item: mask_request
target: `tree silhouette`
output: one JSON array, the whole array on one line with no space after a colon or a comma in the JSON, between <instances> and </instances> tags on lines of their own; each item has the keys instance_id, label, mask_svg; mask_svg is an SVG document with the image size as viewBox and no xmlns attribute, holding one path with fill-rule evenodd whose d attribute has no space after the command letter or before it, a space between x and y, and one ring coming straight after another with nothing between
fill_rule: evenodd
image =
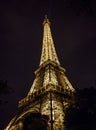
<instances>
[{"instance_id":1,"label":"tree silhouette","mask_svg":"<svg viewBox=\"0 0 96 130\"><path fill-rule=\"evenodd\" d=\"M44 115L42 115L39 113L31 113L30 115L25 118L24 123L23 130L47 130L48 124L48 116Z\"/></svg>"},{"instance_id":2,"label":"tree silhouette","mask_svg":"<svg viewBox=\"0 0 96 130\"><path fill-rule=\"evenodd\" d=\"M82 130L80 129L85 130L96 130L96 89L92 87L91 88L87 88L80 90L81 89L77 89L77 101L75 105L69 107L66 113L65 120L66 129L69 130Z\"/></svg>"},{"instance_id":3,"label":"tree silhouette","mask_svg":"<svg viewBox=\"0 0 96 130\"><path fill-rule=\"evenodd\" d=\"M8 102L8 101L3 98L5 97L1 97L8 94L9 94L13 92L13 89L9 87L7 81L0 80L0 105L1 105Z\"/></svg>"}]
</instances>

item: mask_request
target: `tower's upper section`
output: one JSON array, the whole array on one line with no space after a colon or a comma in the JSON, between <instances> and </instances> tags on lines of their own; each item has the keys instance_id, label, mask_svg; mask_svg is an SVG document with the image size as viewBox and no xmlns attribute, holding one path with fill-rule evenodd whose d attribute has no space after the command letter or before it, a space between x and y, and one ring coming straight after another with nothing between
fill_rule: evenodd
<instances>
[{"instance_id":1,"label":"tower's upper section","mask_svg":"<svg viewBox=\"0 0 96 130\"><path fill-rule=\"evenodd\" d=\"M49 60L54 62L58 64L60 64L58 59L54 45L54 44L51 32L50 26L50 22L46 16L43 23L44 28L43 37L43 41L42 52L41 56L40 65L41 65Z\"/></svg>"},{"instance_id":2,"label":"tower's upper section","mask_svg":"<svg viewBox=\"0 0 96 130\"><path fill-rule=\"evenodd\" d=\"M64 95L68 94L70 96L75 90L67 78L65 74L65 70L60 64L56 53L52 36L50 27L50 23L48 19L46 18L45 17L43 24L44 28L43 37L43 43L41 57L40 64L39 68L35 71L36 77L26 98L22 99L19 103L19 107L20 107L29 102L34 100L36 96L45 94L45 93L53 91L57 93L57 92L62 95L62 94Z\"/></svg>"}]
</instances>

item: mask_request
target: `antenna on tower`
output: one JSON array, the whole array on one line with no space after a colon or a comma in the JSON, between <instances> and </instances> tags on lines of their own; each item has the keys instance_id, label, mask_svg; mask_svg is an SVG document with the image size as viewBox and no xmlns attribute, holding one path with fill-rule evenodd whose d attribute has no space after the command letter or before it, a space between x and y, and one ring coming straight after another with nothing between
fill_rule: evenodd
<instances>
[{"instance_id":1,"label":"antenna on tower","mask_svg":"<svg viewBox=\"0 0 96 130\"><path fill-rule=\"evenodd\" d=\"M45 20L47 21L48 20L48 16L46 14L45 16Z\"/></svg>"},{"instance_id":2,"label":"antenna on tower","mask_svg":"<svg viewBox=\"0 0 96 130\"><path fill-rule=\"evenodd\" d=\"M46 14L44 20L43 24L44 26L46 22L47 23L50 25L50 22L47 16Z\"/></svg>"},{"instance_id":3,"label":"antenna on tower","mask_svg":"<svg viewBox=\"0 0 96 130\"><path fill-rule=\"evenodd\" d=\"M45 19L48 19L47 15L45 15Z\"/></svg>"}]
</instances>

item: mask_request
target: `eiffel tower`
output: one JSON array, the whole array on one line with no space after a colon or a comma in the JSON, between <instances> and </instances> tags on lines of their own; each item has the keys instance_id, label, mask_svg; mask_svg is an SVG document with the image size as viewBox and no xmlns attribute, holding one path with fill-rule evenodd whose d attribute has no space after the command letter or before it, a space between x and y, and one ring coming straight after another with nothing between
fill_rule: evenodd
<instances>
[{"instance_id":1,"label":"eiffel tower","mask_svg":"<svg viewBox=\"0 0 96 130\"><path fill-rule=\"evenodd\" d=\"M43 41L41 57L39 66L37 70L35 72L36 77L27 96L23 99L19 101L18 106L18 114L13 118L5 129L6 130L23 130L24 121L28 115L29 115L32 113L41 113L42 115L46 115L49 117L49 121L48 126L49 124L48 130L65 130L64 122L65 112L68 107L72 102L74 96L75 90L72 86L65 74L65 69L62 67L61 66L58 58L56 53L50 27L50 22L48 18L46 16L43 23L44 30L43 35Z\"/></svg>"}]
</instances>

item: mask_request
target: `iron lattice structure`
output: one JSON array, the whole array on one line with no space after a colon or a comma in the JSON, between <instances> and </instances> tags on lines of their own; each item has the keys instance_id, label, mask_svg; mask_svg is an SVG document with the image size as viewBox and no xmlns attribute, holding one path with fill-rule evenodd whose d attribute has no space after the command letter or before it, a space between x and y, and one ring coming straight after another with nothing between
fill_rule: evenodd
<instances>
[{"instance_id":1,"label":"iron lattice structure","mask_svg":"<svg viewBox=\"0 0 96 130\"><path fill-rule=\"evenodd\" d=\"M74 98L75 89L72 86L65 74L65 69L62 67L61 66L56 53L50 27L50 21L46 18L45 17L43 24L44 27L43 38L42 52L41 55L40 64L38 68L35 72L36 77L27 96L23 99L19 101L18 108L18 114L12 119L8 125L5 130L23 130L24 121L29 114L31 113L38 112L42 114L43 115L47 115L49 118L49 125L48 129L51 130L64 130L64 120L66 108L73 102Z\"/></svg>"}]
</instances>

